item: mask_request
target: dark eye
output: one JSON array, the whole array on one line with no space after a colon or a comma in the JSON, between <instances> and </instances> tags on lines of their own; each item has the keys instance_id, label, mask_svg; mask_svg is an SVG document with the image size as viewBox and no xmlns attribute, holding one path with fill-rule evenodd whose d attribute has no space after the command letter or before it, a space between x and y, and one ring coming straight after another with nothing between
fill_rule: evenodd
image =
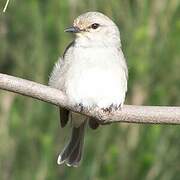
<instances>
[{"instance_id":1,"label":"dark eye","mask_svg":"<svg viewBox=\"0 0 180 180\"><path fill-rule=\"evenodd\" d=\"M91 25L92 30L93 29L97 29L100 25L97 23L95 23Z\"/></svg>"}]
</instances>

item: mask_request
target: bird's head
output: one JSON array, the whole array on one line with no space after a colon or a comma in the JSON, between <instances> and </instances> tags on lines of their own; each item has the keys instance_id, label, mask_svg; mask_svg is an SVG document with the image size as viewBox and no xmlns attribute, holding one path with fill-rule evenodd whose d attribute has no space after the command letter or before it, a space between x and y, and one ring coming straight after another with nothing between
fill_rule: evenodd
<instances>
[{"instance_id":1,"label":"bird's head","mask_svg":"<svg viewBox=\"0 0 180 180\"><path fill-rule=\"evenodd\" d=\"M109 18L103 14L98 12L88 12L81 15L75 19L72 27L65 29L65 32L69 32L77 34L76 35L76 41L79 45L86 46L96 45L97 46L119 46L120 44L120 34L118 29L115 23Z\"/></svg>"}]
</instances>

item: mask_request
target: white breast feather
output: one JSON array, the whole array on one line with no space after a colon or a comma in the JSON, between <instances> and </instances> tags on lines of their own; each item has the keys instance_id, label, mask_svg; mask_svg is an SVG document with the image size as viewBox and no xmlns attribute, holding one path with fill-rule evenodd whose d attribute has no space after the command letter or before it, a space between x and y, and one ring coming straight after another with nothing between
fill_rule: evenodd
<instances>
[{"instance_id":1,"label":"white breast feather","mask_svg":"<svg viewBox=\"0 0 180 180\"><path fill-rule=\"evenodd\" d=\"M67 95L71 103L76 104L83 104L83 106L91 106L96 105L100 107L108 107L113 104L118 106L124 104L125 94L127 90L127 86L126 67L123 55L122 53L117 53L117 50L114 48L105 49L101 48L93 49L89 48L83 49L85 48L75 48L73 55L73 59L66 75L65 87Z\"/></svg>"}]
</instances>

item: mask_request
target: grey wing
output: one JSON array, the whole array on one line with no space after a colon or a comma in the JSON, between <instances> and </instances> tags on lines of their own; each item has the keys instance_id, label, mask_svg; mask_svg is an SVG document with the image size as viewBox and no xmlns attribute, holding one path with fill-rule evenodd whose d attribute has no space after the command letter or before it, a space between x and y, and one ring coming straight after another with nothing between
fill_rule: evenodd
<instances>
[{"instance_id":1,"label":"grey wing","mask_svg":"<svg viewBox=\"0 0 180 180\"><path fill-rule=\"evenodd\" d=\"M59 59L57 63L56 63L52 72L49 80L49 84L50 86L60 90L65 91L65 80L64 75L66 74L64 74L62 66L64 66L64 64L63 59ZM69 111L63 108L59 108L60 114L60 121L61 127L63 127L67 124L69 117L68 119Z\"/></svg>"},{"instance_id":2,"label":"grey wing","mask_svg":"<svg viewBox=\"0 0 180 180\"><path fill-rule=\"evenodd\" d=\"M66 49L63 55L63 58L59 58L59 59L55 65L49 79L49 85L54 88L58 89L64 92L65 94L66 90L65 84L66 80L66 74L68 70L70 62L68 62L72 59L68 58L68 57L71 52L72 51L74 42L73 42L69 44L69 45ZM64 108L59 108L60 114L60 119L61 127L63 127L67 124L69 117L69 111Z\"/></svg>"},{"instance_id":3,"label":"grey wing","mask_svg":"<svg viewBox=\"0 0 180 180\"><path fill-rule=\"evenodd\" d=\"M74 53L72 53L74 45L74 42L71 42L66 49L64 53L62 58L59 58L58 60L54 66L53 70L50 75L49 81L49 85L54 88L59 89L64 92L66 91L65 87L66 75L68 71L69 67L69 66L71 63L72 57L70 56Z\"/></svg>"}]
</instances>

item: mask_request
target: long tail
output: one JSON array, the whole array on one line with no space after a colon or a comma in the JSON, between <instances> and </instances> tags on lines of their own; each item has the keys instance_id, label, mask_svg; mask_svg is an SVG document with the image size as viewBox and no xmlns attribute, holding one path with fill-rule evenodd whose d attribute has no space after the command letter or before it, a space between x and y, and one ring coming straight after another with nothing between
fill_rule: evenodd
<instances>
[{"instance_id":1,"label":"long tail","mask_svg":"<svg viewBox=\"0 0 180 180\"><path fill-rule=\"evenodd\" d=\"M86 121L84 121L78 128L74 127L72 128L72 132L70 140L63 150L60 154L57 161L58 164L66 163L68 166L72 166L77 167L79 164L81 160L83 151L84 138L84 134L86 125Z\"/></svg>"}]
</instances>

